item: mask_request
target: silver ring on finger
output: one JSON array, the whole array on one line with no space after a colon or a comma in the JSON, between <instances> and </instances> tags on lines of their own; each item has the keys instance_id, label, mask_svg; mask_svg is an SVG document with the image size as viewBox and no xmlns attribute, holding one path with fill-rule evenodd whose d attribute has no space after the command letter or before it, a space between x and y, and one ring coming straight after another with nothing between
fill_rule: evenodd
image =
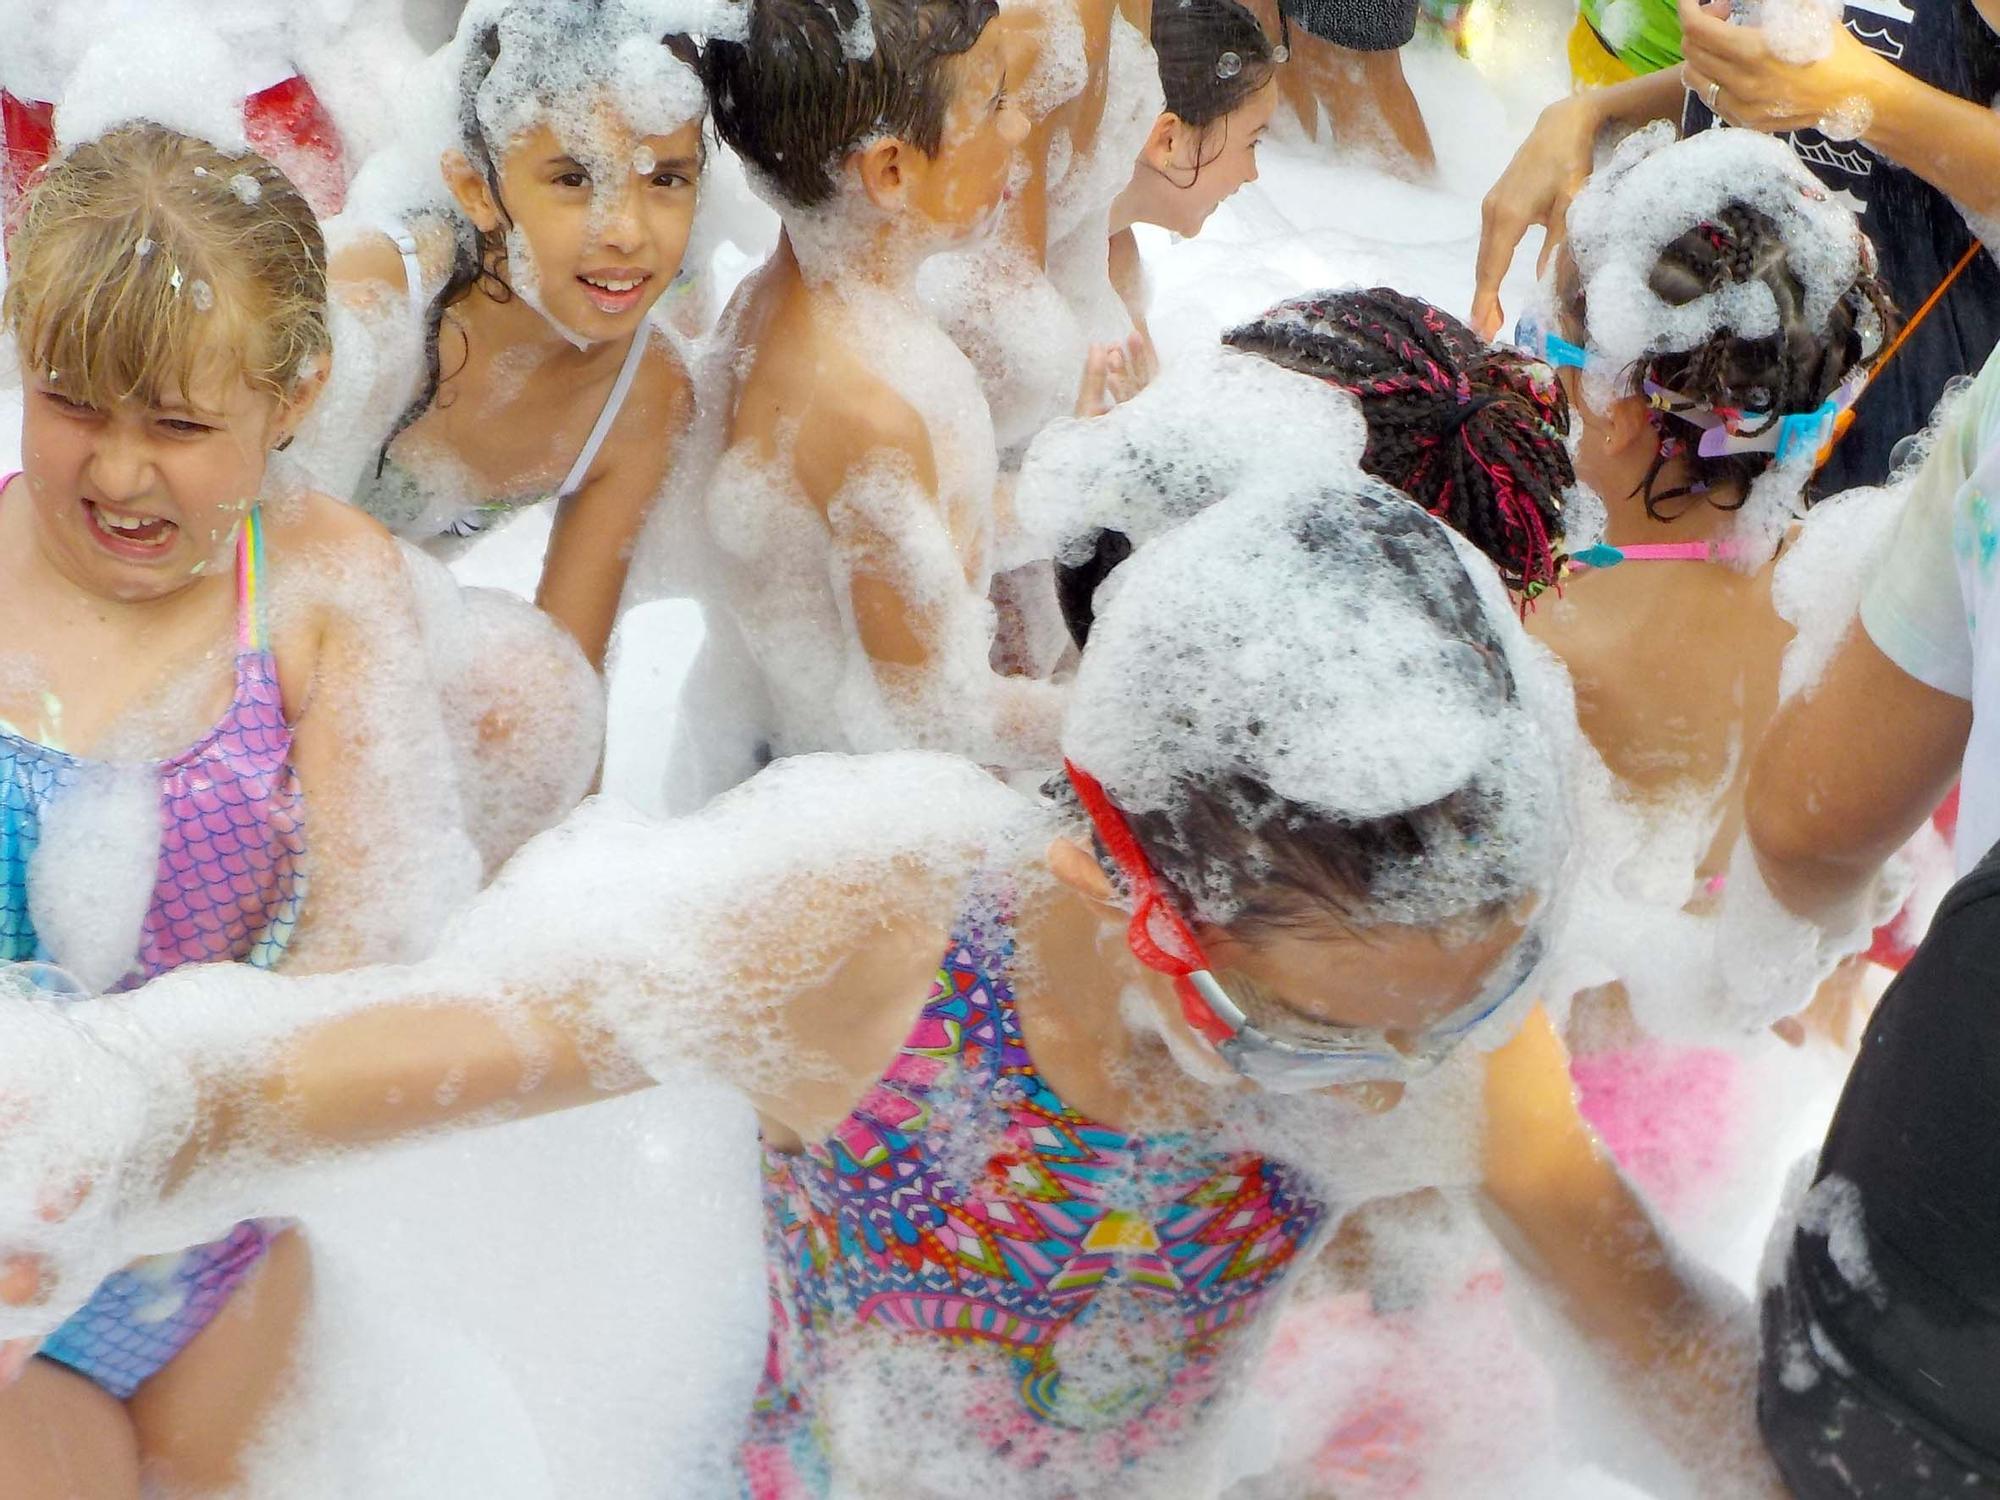
<instances>
[{"instance_id":1,"label":"silver ring on finger","mask_svg":"<svg viewBox=\"0 0 2000 1500\"><path fill-rule=\"evenodd\" d=\"M1722 86L1718 79L1710 83L1705 96L1705 102L1708 109L1712 114L1717 113L1718 101Z\"/></svg>"}]
</instances>

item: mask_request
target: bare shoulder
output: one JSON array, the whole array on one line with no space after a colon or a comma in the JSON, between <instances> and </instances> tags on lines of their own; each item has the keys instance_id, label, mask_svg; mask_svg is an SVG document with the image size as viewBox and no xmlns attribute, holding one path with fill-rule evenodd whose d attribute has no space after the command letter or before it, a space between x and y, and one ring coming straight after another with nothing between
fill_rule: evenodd
<instances>
[{"instance_id":1,"label":"bare shoulder","mask_svg":"<svg viewBox=\"0 0 2000 1500\"><path fill-rule=\"evenodd\" d=\"M387 234L377 231L366 231L346 240L332 253L329 263L329 281L336 294L363 289L383 289L403 297L408 291L405 262L396 244Z\"/></svg>"},{"instance_id":2,"label":"bare shoulder","mask_svg":"<svg viewBox=\"0 0 2000 1500\"><path fill-rule=\"evenodd\" d=\"M345 613L338 604L351 591L340 583L361 586L365 594L377 599L385 582L398 585L405 575L401 546L379 522L358 508L316 491L308 491L301 499L267 509L264 514L265 550L276 580L306 574L326 586L311 590L323 608Z\"/></svg>"},{"instance_id":3,"label":"bare shoulder","mask_svg":"<svg viewBox=\"0 0 2000 1500\"><path fill-rule=\"evenodd\" d=\"M334 296L351 302L372 296L407 298L411 293L406 260L396 240L383 230L368 227L346 236L331 249L328 268L329 289ZM416 245L418 262L426 286L443 280L456 254L456 242L450 225L433 218L412 223L408 231Z\"/></svg>"},{"instance_id":4,"label":"bare shoulder","mask_svg":"<svg viewBox=\"0 0 2000 1500\"><path fill-rule=\"evenodd\" d=\"M798 423L794 454L795 469L815 503L825 506L852 472L883 459L901 457L911 464L920 483L934 490L938 481L929 425L917 409L864 361L846 354L827 373L832 377L819 382Z\"/></svg>"}]
</instances>

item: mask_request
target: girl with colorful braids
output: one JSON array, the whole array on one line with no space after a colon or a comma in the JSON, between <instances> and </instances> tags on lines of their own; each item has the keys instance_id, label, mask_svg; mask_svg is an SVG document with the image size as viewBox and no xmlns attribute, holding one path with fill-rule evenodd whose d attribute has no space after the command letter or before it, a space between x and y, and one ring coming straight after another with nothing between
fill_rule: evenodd
<instances>
[{"instance_id":1,"label":"girl with colorful braids","mask_svg":"<svg viewBox=\"0 0 2000 1500\"><path fill-rule=\"evenodd\" d=\"M1477 546L1526 605L1557 582L1566 497L1576 481L1565 442L1570 420L1566 395L1548 367L1511 349L1487 345L1454 317L1415 297L1388 288L1295 296L1223 335L1225 344L1334 384L1354 396L1367 426L1364 470L1410 496Z\"/></svg>"},{"instance_id":2,"label":"girl with colorful braids","mask_svg":"<svg viewBox=\"0 0 2000 1500\"><path fill-rule=\"evenodd\" d=\"M1563 942L1574 721L1560 672L1525 636L1492 569L1445 525L1344 463L1287 485L1232 493L1136 554L1082 653L1054 801L1013 791L966 760L925 753L787 758L693 816L661 826L601 803L528 848L421 964L300 980L223 970L166 978L138 995L91 1003L64 1028L33 1007L0 1007L0 1091L26 1126L0 1140L0 1262L36 1285L0 1284L0 1334L30 1329L104 1258L186 1216L215 1215L245 1184L282 1196L280 1166L343 1146L583 1104L701 1067L731 1081L759 1110L772 1326L739 1491L752 1497L993 1495L995 1500L1218 1495L1235 1476L1225 1432L1255 1353L1302 1267L1343 1223L1378 1219L1427 1186L1480 1199L1508 1223L1591 1353L1708 1494L1775 1495L1748 1399L1755 1343L1738 1300L1679 1261L1577 1119L1559 1043L1534 1002L1542 956ZM100 1164L67 1219L37 1220L33 1184L70 1181L84 1160ZM115 1121L87 1119L61 1077L121 1106Z\"/></svg>"},{"instance_id":3,"label":"girl with colorful braids","mask_svg":"<svg viewBox=\"0 0 2000 1500\"><path fill-rule=\"evenodd\" d=\"M34 1006L20 989L63 995L131 988L182 966L225 963L310 970L413 957L450 904L473 887L478 862L459 831L438 704L415 640L417 611L393 539L359 512L286 479L273 464L320 391L328 357L323 239L304 197L268 162L144 123L122 127L59 155L23 200L3 323L20 355L23 472L0 478L0 1007ZM18 1500L139 1496L141 1471L178 1494L225 1488L281 1385L308 1284L306 1250L283 1220L249 1219L147 1247L163 1253L107 1274L60 1328L0 1352L0 1476Z\"/></svg>"}]
</instances>

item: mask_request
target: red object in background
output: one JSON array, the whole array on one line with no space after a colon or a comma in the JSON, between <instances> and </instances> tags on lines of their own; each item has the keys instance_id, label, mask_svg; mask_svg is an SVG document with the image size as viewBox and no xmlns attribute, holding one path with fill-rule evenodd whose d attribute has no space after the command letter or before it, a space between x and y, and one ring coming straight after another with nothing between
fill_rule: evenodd
<instances>
[{"instance_id":1,"label":"red object in background","mask_svg":"<svg viewBox=\"0 0 2000 1500\"><path fill-rule=\"evenodd\" d=\"M1875 931L1873 943L1864 958L1899 973L1910 960L1923 934L1906 935L1901 931L1906 913L1900 913ZM1958 819L1960 788L1956 786L1935 811L1930 821L1944 839L1948 848L1954 844Z\"/></svg>"},{"instance_id":2,"label":"red object in background","mask_svg":"<svg viewBox=\"0 0 2000 1500\"><path fill-rule=\"evenodd\" d=\"M344 152L336 127L314 90L302 77L293 76L248 97L244 109L245 134L252 148L283 170L322 218L340 211L347 184ZM35 174L45 164L54 148L53 104L39 101L24 101L0 89L0 138L4 138L5 152L0 159L0 211L10 230L14 208Z\"/></svg>"}]
</instances>

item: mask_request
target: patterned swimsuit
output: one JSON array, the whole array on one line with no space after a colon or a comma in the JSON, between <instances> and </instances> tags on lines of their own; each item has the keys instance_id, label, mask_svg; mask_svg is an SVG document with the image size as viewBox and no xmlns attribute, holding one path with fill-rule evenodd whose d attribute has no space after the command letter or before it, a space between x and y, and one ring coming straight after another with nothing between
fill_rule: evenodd
<instances>
[{"instance_id":1,"label":"patterned swimsuit","mask_svg":"<svg viewBox=\"0 0 2000 1500\"><path fill-rule=\"evenodd\" d=\"M1311 1242L1328 1209L1294 1169L1253 1154L1220 1150L1193 1134L1137 1136L1092 1122L1059 1099L1029 1058L1007 973L1014 942L1005 911L991 905L961 917L928 1001L891 1069L832 1135L795 1155L764 1148L765 1218L773 1307L767 1366L742 1461L750 1500L826 1495L832 1488L827 1419L846 1355L876 1386L897 1392L884 1418L952 1427L957 1445L993 1471L961 1467L958 1480L995 1492L1076 1493L1070 1482L1141 1484L1148 1459L1167 1461L1250 1348L1260 1306ZM955 1367L918 1365L908 1386L883 1361L888 1342L960 1356Z\"/></svg>"},{"instance_id":2,"label":"patterned swimsuit","mask_svg":"<svg viewBox=\"0 0 2000 1500\"><path fill-rule=\"evenodd\" d=\"M222 718L192 748L158 764L160 844L153 895L142 924L133 967L113 988L125 990L184 964L237 960L268 968L282 954L305 896L304 808L300 786L290 763L291 738L257 595L262 559L261 517L253 510L238 537L238 648L233 699ZM276 1220L241 1223L219 1242L138 1262L107 1279L88 1303L45 1342L40 1353L78 1371L123 1400L207 1326L284 1226ZM91 763L0 728L0 963L36 960L62 963L63 954L47 949L35 931L30 910L30 873L45 814L93 770Z\"/></svg>"}]
</instances>

